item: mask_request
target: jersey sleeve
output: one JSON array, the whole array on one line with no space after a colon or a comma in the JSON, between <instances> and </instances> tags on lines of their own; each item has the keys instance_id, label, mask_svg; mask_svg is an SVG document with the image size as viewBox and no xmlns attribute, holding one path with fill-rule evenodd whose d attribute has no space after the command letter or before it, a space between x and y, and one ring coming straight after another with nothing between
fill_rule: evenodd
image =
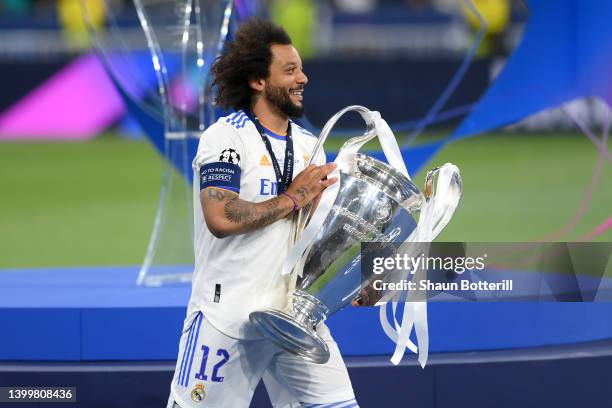
<instances>
[{"instance_id":1,"label":"jersey sleeve","mask_svg":"<svg viewBox=\"0 0 612 408\"><path fill-rule=\"evenodd\" d=\"M239 193L242 161L245 151L244 145L237 131L230 127L218 122L209 127L201 136L196 156L193 162L193 167L195 174L199 177L200 191L210 187L220 188Z\"/></svg>"}]
</instances>

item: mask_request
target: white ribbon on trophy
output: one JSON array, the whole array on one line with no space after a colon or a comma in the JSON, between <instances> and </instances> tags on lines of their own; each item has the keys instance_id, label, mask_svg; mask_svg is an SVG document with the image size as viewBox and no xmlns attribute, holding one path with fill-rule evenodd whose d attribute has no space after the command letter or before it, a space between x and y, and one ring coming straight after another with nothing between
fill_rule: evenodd
<instances>
[{"instance_id":1,"label":"white ribbon on trophy","mask_svg":"<svg viewBox=\"0 0 612 408\"><path fill-rule=\"evenodd\" d=\"M346 171L363 145L377 136L389 164L407 178L411 180L401 154L396 138L387 123L378 112L369 110L365 107L354 105L345 108L333 116L326 124L322 131L321 136L311 157L313 161L330 131L340 117L349 111L356 111L361 114L368 127L364 135L353 139L353 143L342 147L335 161L337 167L328 177L340 177L340 170ZM461 194L459 171L456 166L448 163L429 172L427 178L432 188L434 174L439 174L435 194L429 194L421 208L421 214L417 226L404 243L418 242L429 243L441 232L452 216L458 204ZM426 364L429 346L426 299L413 301L414 292L408 292L405 298L404 310L400 324L395 317L399 299L392 300L393 319L394 325L390 326L386 301L379 301L381 325L387 336L397 344L391 362L397 366L407 348L418 355L418 360L423 368ZM283 275L290 274L296 266L317 235L335 202L339 189L340 183L336 183L326 189L306 227L307 215L302 214L298 217L296 236L299 236L283 265ZM415 279L425 279L426 269L415 272ZM418 347L409 338L414 326Z\"/></svg>"},{"instance_id":2,"label":"white ribbon on trophy","mask_svg":"<svg viewBox=\"0 0 612 408\"><path fill-rule=\"evenodd\" d=\"M395 318L398 302L392 302L392 315L394 327L390 325L388 315L388 308L384 302L380 306L380 320L383 330L390 339L396 343L396 347L390 362L396 365L401 361L406 348L418 354L418 361L423 368L428 360L429 343L426 300L426 294L422 294L422 299L413 300L418 292L411 291L406 294L401 325ZM436 171L438 176L435 194L430 196L423 204L417 227L404 243L416 243L425 244L434 240L449 222L461 198L460 182L458 183L459 170L455 165L448 163L437 169L432 170L428 175L427 179L433 181L433 176ZM426 278L426 269L420 268L415 272L414 279L418 282ZM418 349L409 338L414 325L418 344ZM427 253L429 248L421 248L418 252Z\"/></svg>"}]
</instances>

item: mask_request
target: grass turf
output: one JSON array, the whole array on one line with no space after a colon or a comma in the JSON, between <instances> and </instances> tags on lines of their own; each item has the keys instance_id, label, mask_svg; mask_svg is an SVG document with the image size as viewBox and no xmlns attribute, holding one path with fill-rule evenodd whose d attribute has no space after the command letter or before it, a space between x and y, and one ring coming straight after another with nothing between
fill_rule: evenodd
<instances>
[{"instance_id":1,"label":"grass turf","mask_svg":"<svg viewBox=\"0 0 612 408\"><path fill-rule=\"evenodd\" d=\"M152 227L159 196L162 161L146 141L127 141L119 138L103 137L93 141L78 143L0 143L0 159L3 169L0 177L3 193L0 215L0 267L107 265L138 264L142 262Z\"/></svg>"},{"instance_id":2,"label":"grass turf","mask_svg":"<svg viewBox=\"0 0 612 408\"><path fill-rule=\"evenodd\" d=\"M0 162L3 170L0 174L2 197L0 204L0 268L106 265L136 265L142 262L151 232L159 197L162 167L162 161L147 141L129 141L110 135L105 135L92 141L76 143L0 143ZM451 161L460 167L464 183L464 196L455 216L440 238L449 241L518 241L538 239L560 229L570 221L588 187L598 156L596 148L582 135L489 134L448 144L425 168ZM603 165L603 171L585 215L569 234L558 236L559 241L579 238L612 214L612 166L608 160ZM597 240L612 242L612 231L608 231ZM424 175L423 171L415 177L416 184L421 187ZM330 141L328 149L337 148L342 142Z\"/></svg>"}]
</instances>

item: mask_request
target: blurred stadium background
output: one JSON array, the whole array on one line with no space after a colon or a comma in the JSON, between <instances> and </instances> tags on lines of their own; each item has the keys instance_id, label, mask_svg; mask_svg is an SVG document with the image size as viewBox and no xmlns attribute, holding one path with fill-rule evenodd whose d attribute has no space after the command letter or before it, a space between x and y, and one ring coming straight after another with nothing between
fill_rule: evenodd
<instances>
[{"instance_id":1,"label":"blurred stadium background","mask_svg":"<svg viewBox=\"0 0 612 408\"><path fill-rule=\"evenodd\" d=\"M122 327L120 335L98 328L81 328L57 321L65 310L77 311L69 319L97 316L96 324L117 318L99 304L45 303L46 293L66 290L53 277L65 272L82 279L102 267L109 267L107 284L131 280L143 260L149 242L159 198L164 160L126 109L100 65L90 58L92 41L84 21L80 0L0 0L0 187L0 294L0 385L79 385L79 407L147 407L164 406L188 291L183 287L157 290L151 297L169 296L157 310L147 305L150 327ZM319 129L332 114L348 104L361 104L378 111L394 128L400 144L413 150L447 140L472 111L521 42L533 5L556 8L554 1L479 0L474 2L489 25L461 81L425 127L423 121L462 67L479 32L478 21L459 0L282 0L239 2L287 28L302 56L310 81L306 94L306 116L312 129ZM391 346L373 317L354 310L343 312L344 320L329 322L348 361L362 407L395 406L450 406L451 402L473 406L610 406L603 373L611 361L612 312L598 304L559 304L545 312L542 306L514 304L513 309L490 305L488 311L465 305L432 305L430 320L433 357L423 372L409 355L398 369L386 363ZM423 164L415 165L417 185L422 185L424 170L449 161L461 168L465 196L440 241L514 242L543 240L612 242L610 149L603 155L575 121L597 133L603 130L609 107L595 95L586 94L563 105L558 104L502 126L445 144ZM107 0L128 42L142 34L130 1ZM109 23L102 0L84 0L93 11L92 22L103 34ZM339 134L325 146L330 153L338 149L345 139ZM362 332L378 331L376 341L359 340ZM535 314L543 319L524 324L517 316ZM260 389L252 406L268 406ZM119 301L118 309L128 315L132 306ZM578 10L579 1L562 0ZM593 320L576 324L585 314ZM498 316L499 327L486 318ZM8 294L21 290L18 301ZM347 130L355 125L350 120L343 124ZM561 24L574 25L571 16ZM539 60L528 69L538 71ZM87 90L83 83L99 85Z\"/></svg>"}]
</instances>

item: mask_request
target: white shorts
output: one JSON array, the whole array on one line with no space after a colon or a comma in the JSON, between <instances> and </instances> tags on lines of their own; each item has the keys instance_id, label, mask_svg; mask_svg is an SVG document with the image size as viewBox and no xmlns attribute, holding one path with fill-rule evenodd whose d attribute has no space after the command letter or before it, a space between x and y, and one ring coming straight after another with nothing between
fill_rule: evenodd
<instances>
[{"instance_id":1,"label":"white shorts","mask_svg":"<svg viewBox=\"0 0 612 408\"><path fill-rule=\"evenodd\" d=\"M215 407L248 408L257 384L262 377L273 407L298 407L308 405L324 406L341 403L342 408L357 407L348 373L338 348L325 325L319 325L318 333L329 346L331 357L326 364L317 364L308 362L283 350L268 340L241 340L230 337L222 333L209 323L202 313L197 313L188 328L182 334L179 347L179 353L167 408L173 408L175 403L182 408Z\"/></svg>"}]
</instances>

